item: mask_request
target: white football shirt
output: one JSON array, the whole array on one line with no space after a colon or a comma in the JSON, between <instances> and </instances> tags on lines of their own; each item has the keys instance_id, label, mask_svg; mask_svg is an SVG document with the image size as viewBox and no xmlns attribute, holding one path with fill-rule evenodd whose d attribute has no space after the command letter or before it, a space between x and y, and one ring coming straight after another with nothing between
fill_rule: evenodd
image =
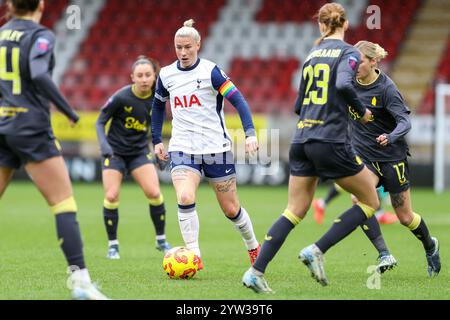
<instances>
[{"instance_id":1,"label":"white football shirt","mask_svg":"<svg viewBox=\"0 0 450 320\"><path fill-rule=\"evenodd\" d=\"M231 140L225 125L224 110L224 96L237 90L223 71L213 73L221 79L216 79L215 83L220 82L221 86L216 90L213 85L212 74L217 65L207 59L199 59L194 65L185 69L180 68L178 61L161 69L159 76L160 86L155 95L158 100L165 101L169 100L173 117L172 124L172 134L168 148L168 152L180 151L190 154L200 154L221 153L231 150Z\"/></svg>"}]
</instances>

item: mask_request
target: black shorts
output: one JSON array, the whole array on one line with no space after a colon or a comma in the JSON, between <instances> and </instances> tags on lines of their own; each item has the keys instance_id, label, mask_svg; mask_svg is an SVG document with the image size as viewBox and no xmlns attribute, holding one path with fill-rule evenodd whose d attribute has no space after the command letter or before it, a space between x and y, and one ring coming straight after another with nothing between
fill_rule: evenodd
<instances>
[{"instance_id":1,"label":"black shorts","mask_svg":"<svg viewBox=\"0 0 450 320\"><path fill-rule=\"evenodd\" d=\"M128 173L130 173L135 169L144 165L149 164L153 164L153 154L150 152L146 153L135 155L126 156L120 155L115 155L108 158L102 157L102 170L106 170L110 169L115 170L121 172L124 176Z\"/></svg>"},{"instance_id":2,"label":"black shorts","mask_svg":"<svg viewBox=\"0 0 450 320\"><path fill-rule=\"evenodd\" d=\"M406 159L399 161L386 162L372 161L362 158L367 167L379 177L379 183L377 187L384 186L384 190L390 193L397 194L407 190L410 188L409 173L409 167L408 163Z\"/></svg>"},{"instance_id":3,"label":"black shorts","mask_svg":"<svg viewBox=\"0 0 450 320\"><path fill-rule=\"evenodd\" d=\"M34 135L28 136L0 135L0 166L9 168L18 169L29 162L37 162L61 155L61 148L59 143L48 131Z\"/></svg>"},{"instance_id":4,"label":"black shorts","mask_svg":"<svg viewBox=\"0 0 450 320\"><path fill-rule=\"evenodd\" d=\"M291 175L296 176L312 176L319 177L323 179L337 179L354 175L360 172L364 167L362 160L357 157L351 145L343 143L308 142L301 144L295 143L291 144L289 155L290 171Z\"/></svg>"}]
</instances>

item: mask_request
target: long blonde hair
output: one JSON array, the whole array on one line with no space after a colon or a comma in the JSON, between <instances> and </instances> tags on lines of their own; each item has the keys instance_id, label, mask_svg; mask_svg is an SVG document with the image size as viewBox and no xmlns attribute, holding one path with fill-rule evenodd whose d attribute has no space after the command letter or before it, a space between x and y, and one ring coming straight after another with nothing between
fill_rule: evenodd
<instances>
[{"instance_id":1,"label":"long blonde hair","mask_svg":"<svg viewBox=\"0 0 450 320\"><path fill-rule=\"evenodd\" d=\"M378 44L377 43L373 43L365 40L361 40L353 46L355 47L361 51L366 57L370 59L374 59L378 62L385 58L388 54L388 52Z\"/></svg>"}]
</instances>

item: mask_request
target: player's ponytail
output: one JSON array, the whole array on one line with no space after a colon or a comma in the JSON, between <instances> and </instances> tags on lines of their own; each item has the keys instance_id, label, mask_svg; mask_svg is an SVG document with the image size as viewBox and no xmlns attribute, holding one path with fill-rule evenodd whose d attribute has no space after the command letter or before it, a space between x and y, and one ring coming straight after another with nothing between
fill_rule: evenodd
<instances>
[{"instance_id":1,"label":"player's ponytail","mask_svg":"<svg viewBox=\"0 0 450 320\"><path fill-rule=\"evenodd\" d=\"M388 52L378 44L363 40L364 41L360 41L356 44L353 46L355 47L361 51L367 58L376 60L378 62L383 59L388 55Z\"/></svg>"},{"instance_id":2,"label":"player's ponytail","mask_svg":"<svg viewBox=\"0 0 450 320\"><path fill-rule=\"evenodd\" d=\"M314 17L318 19L318 22L324 24L326 27L326 31L320 38L316 40L315 44L317 45L321 43L323 39L334 34L337 30L344 27L344 23L347 21L345 9L344 10L343 6L337 3L327 3L321 7L317 13Z\"/></svg>"},{"instance_id":3,"label":"player's ponytail","mask_svg":"<svg viewBox=\"0 0 450 320\"><path fill-rule=\"evenodd\" d=\"M193 19L189 19L184 22L182 28L178 29L175 35L175 39L177 37L190 37L194 39L197 43L201 41L201 37L199 33L193 26L195 22Z\"/></svg>"}]
</instances>

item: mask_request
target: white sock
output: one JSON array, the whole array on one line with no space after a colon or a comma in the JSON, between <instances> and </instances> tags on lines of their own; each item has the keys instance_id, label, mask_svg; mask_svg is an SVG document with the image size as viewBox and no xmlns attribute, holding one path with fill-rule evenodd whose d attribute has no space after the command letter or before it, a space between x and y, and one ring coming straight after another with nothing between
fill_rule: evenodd
<instances>
[{"instance_id":1,"label":"white sock","mask_svg":"<svg viewBox=\"0 0 450 320\"><path fill-rule=\"evenodd\" d=\"M157 241L160 240L165 240L166 238L165 234L163 235L156 235L156 239Z\"/></svg>"},{"instance_id":2,"label":"white sock","mask_svg":"<svg viewBox=\"0 0 450 320\"><path fill-rule=\"evenodd\" d=\"M197 213L195 207L191 209L181 209L179 208L178 212L178 216L179 224L183 239L187 248L192 250L200 257L201 255L199 247L199 221Z\"/></svg>"},{"instance_id":3,"label":"white sock","mask_svg":"<svg viewBox=\"0 0 450 320\"><path fill-rule=\"evenodd\" d=\"M265 275L261 272L257 270L252 267L251 268L251 272L257 276L262 276Z\"/></svg>"},{"instance_id":4,"label":"white sock","mask_svg":"<svg viewBox=\"0 0 450 320\"><path fill-rule=\"evenodd\" d=\"M91 283L91 279L88 271L87 268L83 268L85 269L78 269L74 271L73 270L71 277L73 282L86 284L90 284Z\"/></svg>"},{"instance_id":5,"label":"white sock","mask_svg":"<svg viewBox=\"0 0 450 320\"><path fill-rule=\"evenodd\" d=\"M115 240L109 240L108 242L108 246L115 245L119 245L119 241L117 239Z\"/></svg>"},{"instance_id":6,"label":"white sock","mask_svg":"<svg viewBox=\"0 0 450 320\"><path fill-rule=\"evenodd\" d=\"M259 244L254 233L252 223L250 218L246 210L242 206L240 213L237 219L230 219L234 224L235 228L239 231L246 246L248 250L252 250L258 248Z\"/></svg>"}]
</instances>

